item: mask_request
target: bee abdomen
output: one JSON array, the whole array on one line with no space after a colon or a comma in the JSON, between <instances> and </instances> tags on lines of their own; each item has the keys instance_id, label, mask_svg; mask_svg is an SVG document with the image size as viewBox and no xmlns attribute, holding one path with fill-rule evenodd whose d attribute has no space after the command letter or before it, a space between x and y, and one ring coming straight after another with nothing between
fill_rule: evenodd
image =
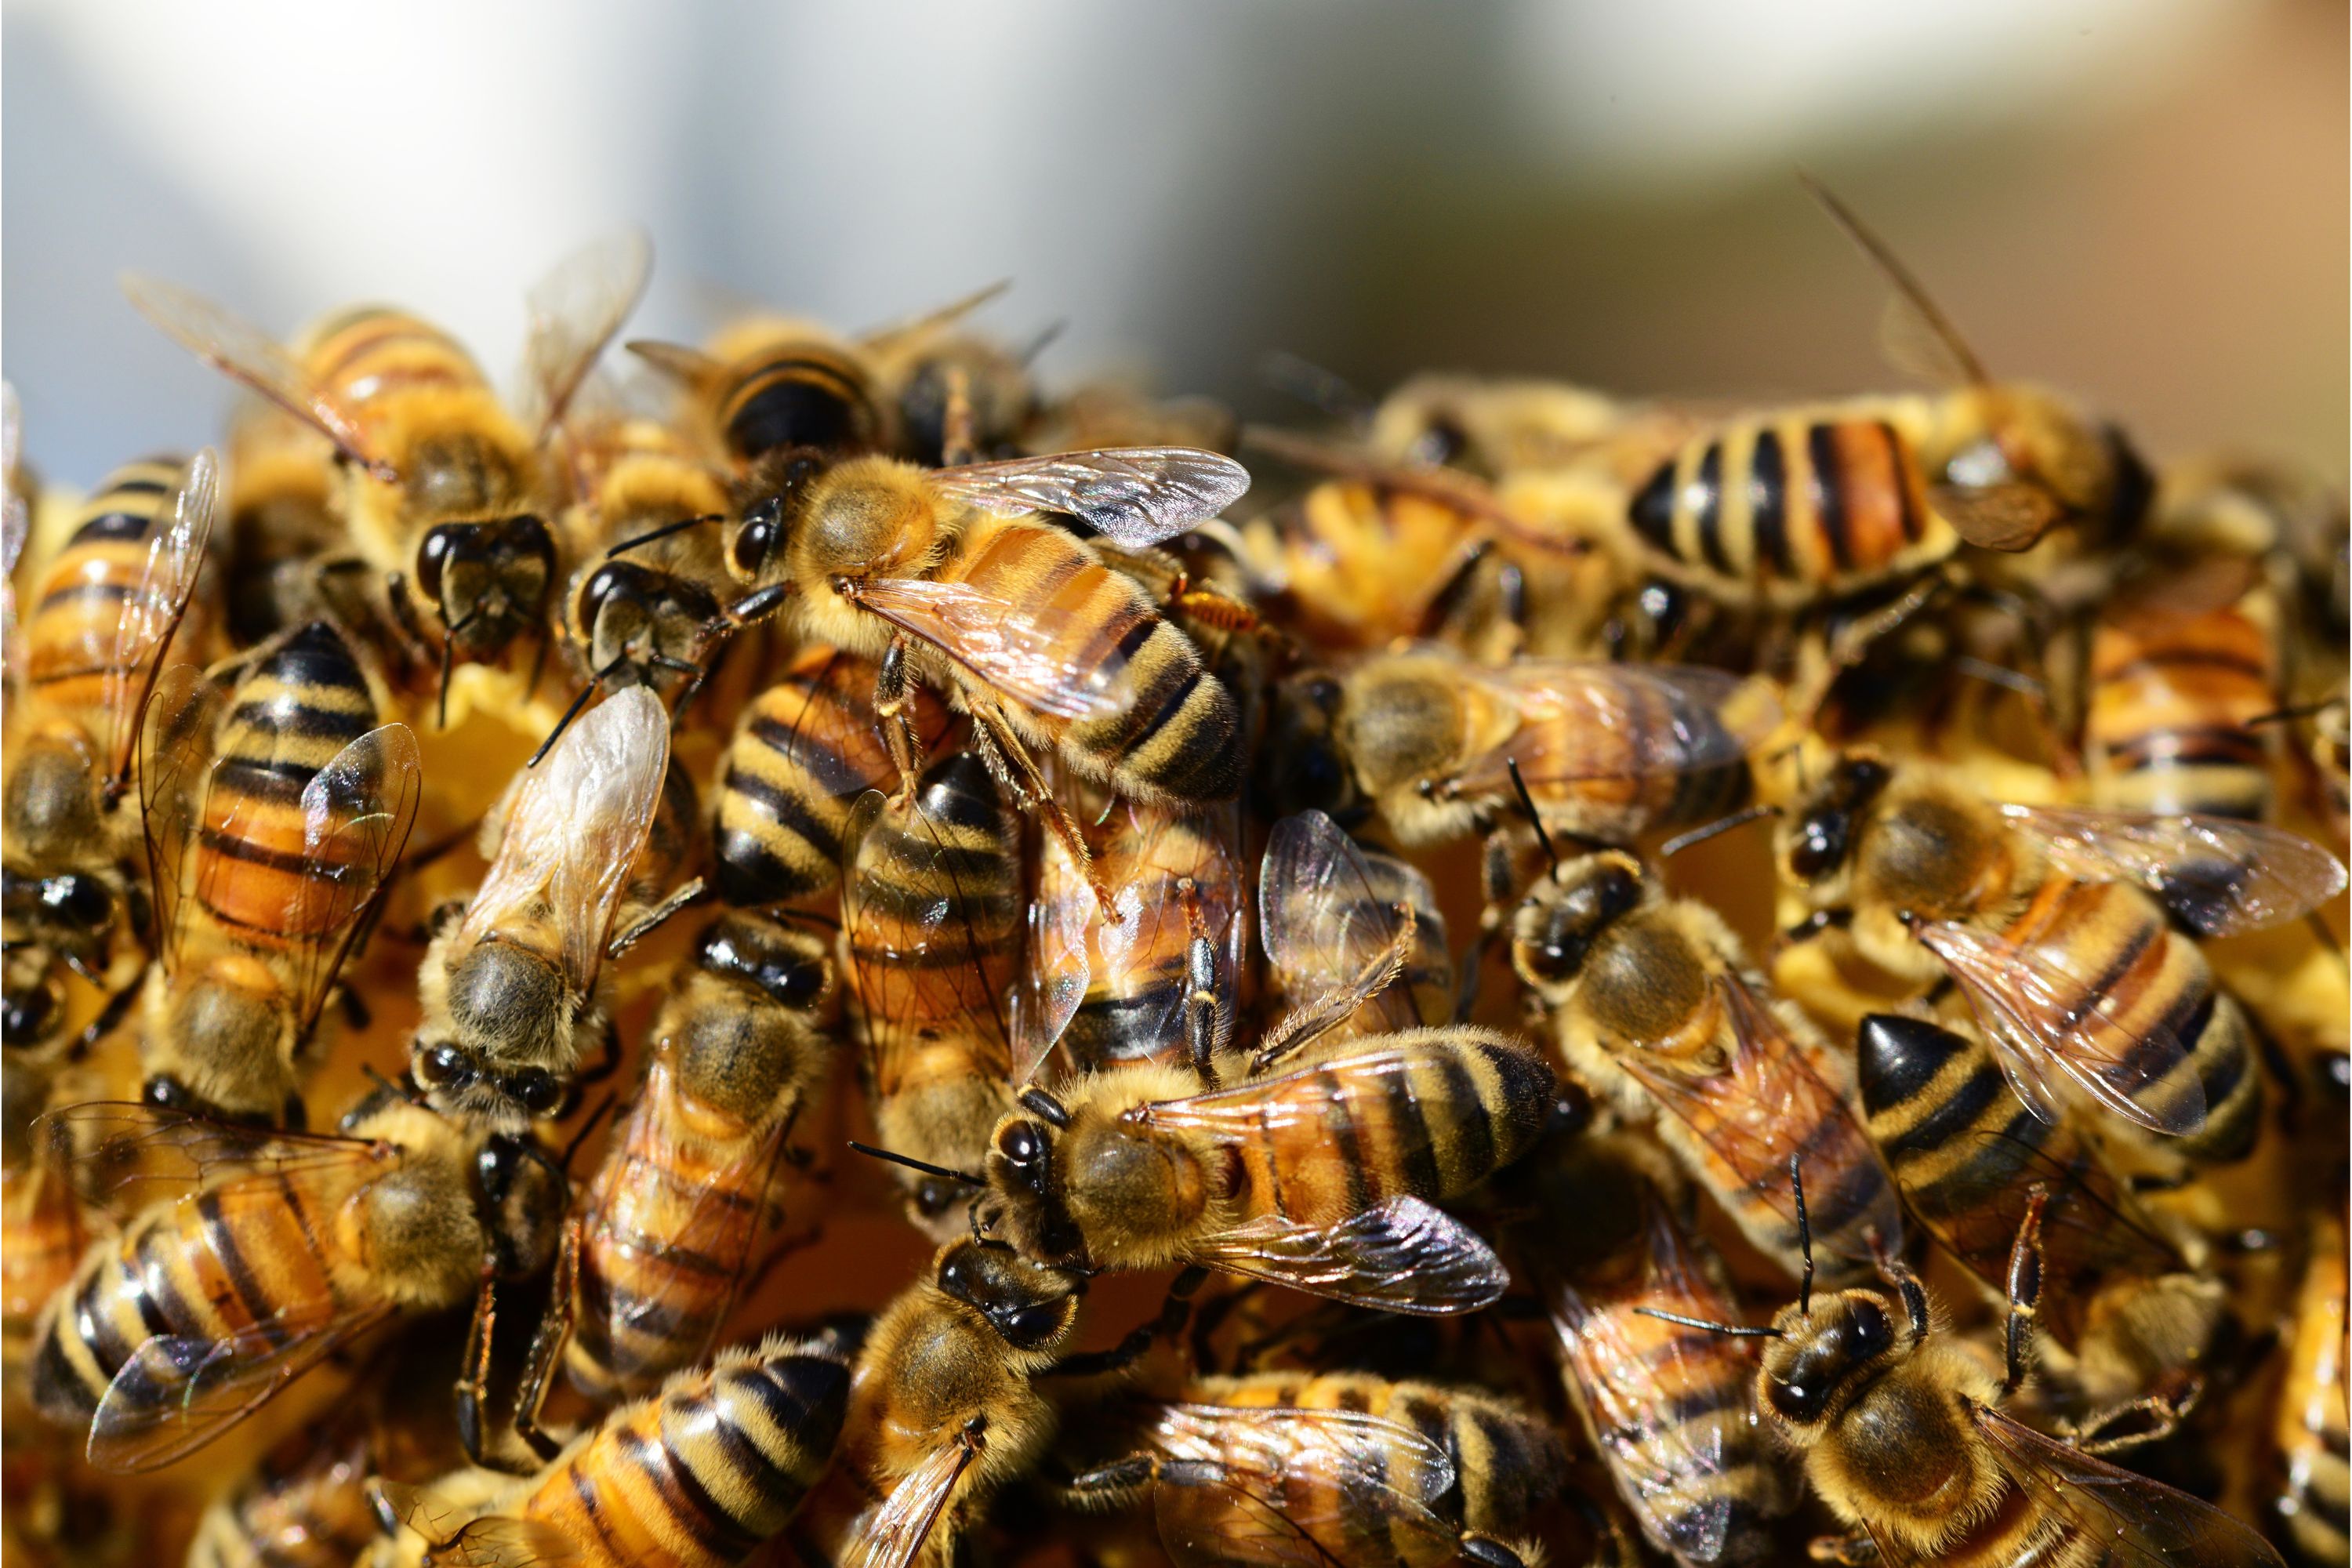
<instances>
[{"instance_id":1,"label":"bee abdomen","mask_svg":"<svg viewBox=\"0 0 2352 1568\"><path fill-rule=\"evenodd\" d=\"M103 700L103 679L113 669L110 658L90 658L93 649L111 649L125 610L144 575L148 553L145 539L167 495L178 482L185 462L174 457L152 457L127 464L111 473L84 508L77 525L44 577L26 626L26 684L64 705L94 704Z\"/></svg>"},{"instance_id":2,"label":"bee abdomen","mask_svg":"<svg viewBox=\"0 0 2352 1568\"><path fill-rule=\"evenodd\" d=\"M754 905L822 890L838 878L844 832L854 803L866 789L891 786L896 777L887 753L864 710L876 679L872 664L817 648L752 701L729 749L716 810L717 878L722 897L734 905ZM927 737L937 731L936 709L919 706L918 728Z\"/></svg>"},{"instance_id":3,"label":"bee abdomen","mask_svg":"<svg viewBox=\"0 0 2352 1568\"><path fill-rule=\"evenodd\" d=\"M2193 813L2259 820L2270 811L2273 795L2267 748L2250 721L2278 707L2278 672L2273 637L2242 602L2218 609L2155 621L2104 619L2093 633L2092 683L2083 743L2091 775L2093 805L2106 808L2168 814Z\"/></svg>"},{"instance_id":4,"label":"bee abdomen","mask_svg":"<svg viewBox=\"0 0 2352 1568\"><path fill-rule=\"evenodd\" d=\"M866 378L846 357L819 344L807 342L762 355L731 375L719 403L719 422L730 453L745 462L786 447L805 447L835 451L860 450L876 445L880 421Z\"/></svg>"},{"instance_id":5,"label":"bee abdomen","mask_svg":"<svg viewBox=\"0 0 2352 1568\"><path fill-rule=\"evenodd\" d=\"M1188 801L1213 801L1230 798L1238 791L1240 780L1239 715L1229 690L1202 666L1197 651L1177 628L1154 616L1132 657L1136 700L1115 767L1118 783Z\"/></svg>"}]
</instances>

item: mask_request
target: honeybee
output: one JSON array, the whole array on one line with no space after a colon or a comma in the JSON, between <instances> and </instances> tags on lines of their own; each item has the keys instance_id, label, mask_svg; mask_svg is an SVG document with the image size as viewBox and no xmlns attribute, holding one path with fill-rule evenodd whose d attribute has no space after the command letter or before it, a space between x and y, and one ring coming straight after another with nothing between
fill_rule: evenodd
<instances>
[{"instance_id":1,"label":"honeybee","mask_svg":"<svg viewBox=\"0 0 2352 1568\"><path fill-rule=\"evenodd\" d=\"M2065 1354L2064 1375L2090 1405L2103 1406L2149 1394L2175 1406L2189 1404L2202 1380L2201 1368L2227 1311L2221 1282L2189 1273L2177 1249L2152 1229L2096 1151L2069 1122L2041 1122L2010 1092L1982 1040L1964 1025L1953 1028L1900 1013L1865 1017L1857 1035L1857 1078L1872 1138L1882 1152L1912 1213L1944 1248L1997 1298L2005 1289L2013 1240L2030 1205L2039 1200L2043 1302L2035 1322Z\"/></svg>"},{"instance_id":2,"label":"honeybee","mask_svg":"<svg viewBox=\"0 0 2352 1568\"><path fill-rule=\"evenodd\" d=\"M126 273L122 287L135 307L180 344L327 437L344 468L335 504L348 538L386 580L394 613L413 641L440 647L444 721L450 663L497 659L519 636L549 637L543 610L557 573L551 489L537 440L553 425L644 289L651 247L634 231L590 244L558 264L528 295L531 321L518 406L502 405L472 357L446 333L415 316L387 307L363 306L324 319L290 350L211 301L170 283Z\"/></svg>"},{"instance_id":3,"label":"honeybee","mask_svg":"<svg viewBox=\"0 0 2352 1568\"><path fill-rule=\"evenodd\" d=\"M1998 552L2024 551L2062 522L2091 542L2117 541L2138 524L2154 493L2154 478L2118 428L2096 421L2055 394L2021 384L1996 382L1908 270L1832 194L1807 180L1809 189L1894 288L1892 357L1948 390L1934 395L1877 397L1766 413L1727 422L1688 441L1632 495L1628 520L1664 572L1721 603L1793 611L1926 574L1967 544Z\"/></svg>"},{"instance_id":4,"label":"honeybee","mask_svg":"<svg viewBox=\"0 0 2352 1568\"><path fill-rule=\"evenodd\" d=\"M1444 920L1432 884L1418 868L1396 858L1359 846L1322 812L1311 811L1276 822L1269 836L1259 875L1262 935L1267 962L1269 1003L1290 1010L1282 1028L1285 1036L1310 1024L1318 1037L1339 1038L1383 1034L1451 1022L1454 1005L1454 977ZM1341 994L1353 1010L1338 1014L1326 1003Z\"/></svg>"},{"instance_id":5,"label":"honeybee","mask_svg":"<svg viewBox=\"0 0 2352 1568\"><path fill-rule=\"evenodd\" d=\"M1141 1413L1140 1452L1080 1474L1068 1486L1071 1500L1089 1508L1124 1508L1150 1495L1162 1542L1176 1563L1384 1565L1422 1568L1457 1563L1486 1568L1517 1568L1536 1554L1502 1538L1523 1537L1534 1510L1560 1490L1567 1459L1550 1426L1513 1403L1479 1393L1429 1384L1391 1383L1370 1375L1277 1373L1196 1379Z\"/></svg>"},{"instance_id":6,"label":"honeybee","mask_svg":"<svg viewBox=\"0 0 2352 1568\"><path fill-rule=\"evenodd\" d=\"M2311 1226L2310 1249L2290 1331L2286 1377L2280 1389L2273 1431L2284 1473L2273 1504L2289 1543L2301 1559L2316 1563L2346 1561L2347 1505L2352 1503L2352 1473L2347 1473L2347 1299L2346 1240L2341 1224L2325 1216Z\"/></svg>"},{"instance_id":7,"label":"honeybee","mask_svg":"<svg viewBox=\"0 0 2352 1568\"><path fill-rule=\"evenodd\" d=\"M1080 1268L1139 1268L1178 1264L1223 1270L1350 1302L1392 1310L1440 1314L1475 1310L1499 1297L1507 1278L1490 1247L1432 1202L1459 1195L1528 1151L1542 1131L1552 1091L1551 1073L1530 1049L1507 1037L1467 1026L1349 1039L1294 1052L1283 1067L1205 1093L1196 1072L1138 1065L1095 1075L1060 1095L1032 1086L992 1136L975 1222L984 1233L1002 1233L1026 1257ZM1330 1009L1342 1018L1354 1009L1342 1001ZM1349 1157L1330 1158L1335 1137Z\"/></svg>"},{"instance_id":8,"label":"honeybee","mask_svg":"<svg viewBox=\"0 0 2352 1568\"><path fill-rule=\"evenodd\" d=\"M495 823L499 835L491 866L462 913L434 937L419 974L423 1018L411 1045L412 1070L436 1110L512 1131L561 1107L586 1040L604 1029L604 997L598 982L606 957L646 924L637 886L668 773L669 719L652 691L638 686L617 692L571 726L541 766L523 771ZM625 911L643 918L621 923Z\"/></svg>"},{"instance_id":9,"label":"honeybee","mask_svg":"<svg viewBox=\"0 0 2352 1568\"><path fill-rule=\"evenodd\" d=\"M514 1478L482 1470L461 1471L423 1490L379 1482L383 1515L406 1526L405 1534L378 1542L370 1565L497 1564L506 1568L721 1568L744 1562L760 1544L783 1529L828 1463L842 1436L851 1369L835 1344L771 1336L755 1347L723 1351L710 1366L673 1374L655 1394L622 1406L574 1440L534 1477Z\"/></svg>"},{"instance_id":10,"label":"honeybee","mask_svg":"<svg viewBox=\"0 0 2352 1568\"><path fill-rule=\"evenodd\" d=\"M1915 1276L1891 1261L1884 1274L1888 1289L1846 1289L1815 1306L1809 1289L1765 1330L1685 1319L1685 1327L1765 1340L1755 1399L1774 1431L1801 1455L1811 1487L1841 1520L1865 1531L1880 1563L1897 1568L1931 1563L1977 1565L2042 1563L2082 1568L2134 1562L2171 1564L2280 1564L2278 1554L2245 1526L2208 1504L2095 1457L2108 1443L2096 1425L2063 1442L2023 1425L1998 1408L2021 1384L2028 1369L2038 1277L2032 1265L2032 1215L2019 1234L2002 1376L1936 1331L1934 1305ZM1859 1542L1816 1543L1815 1555L1857 1563Z\"/></svg>"},{"instance_id":11,"label":"honeybee","mask_svg":"<svg viewBox=\"0 0 2352 1568\"><path fill-rule=\"evenodd\" d=\"M7 959L6 1044L18 1051L39 1050L55 1041L63 1020L56 967L60 964L111 995L92 1039L118 1020L136 996L139 953L113 940L118 926L135 922L134 885L124 866L136 852L137 823L117 808L131 782L141 713L194 591L211 531L217 491L217 462L208 449L185 465L158 458L118 469L83 509L65 546L44 575L26 622L20 675L12 673L5 800L0 802L0 869Z\"/></svg>"},{"instance_id":12,"label":"honeybee","mask_svg":"<svg viewBox=\"0 0 2352 1568\"><path fill-rule=\"evenodd\" d=\"M714 811L715 880L719 894L731 905L756 906L825 891L837 882L843 863L844 837L854 806L867 791L895 786L899 775L870 708L877 665L822 645L800 648L778 680L746 704L719 771ZM947 731L949 715L930 692L916 689L911 714L919 756L928 757Z\"/></svg>"},{"instance_id":13,"label":"honeybee","mask_svg":"<svg viewBox=\"0 0 2352 1568\"><path fill-rule=\"evenodd\" d=\"M84 1202L73 1181L75 1154L68 1125L55 1118L35 1121L24 1139L30 1146L21 1163L12 1161L0 1174L0 1364L9 1395L20 1397L26 1386L36 1318L53 1294L72 1278L96 1230L99 1217Z\"/></svg>"},{"instance_id":14,"label":"honeybee","mask_svg":"<svg viewBox=\"0 0 2352 1568\"><path fill-rule=\"evenodd\" d=\"M1816 916L1809 929L1822 939L1834 937L1890 974L1924 986L1948 974L1969 999L2011 1089L2038 1119L2058 1120L2062 1079L2112 1116L2120 1129L2169 1136L2182 1157L2209 1162L2243 1158L2256 1136L2263 1089L2242 1012L2216 984L2196 942L2168 923L2168 913L2204 937L2261 928L2300 915L2344 889L2345 868L2318 847L2277 829L2227 819L2032 807L1989 801L1960 776L1926 764L1892 765L1864 750L1848 752L1779 829L1777 851L1786 883Z\"/></svg>"},{"instance_id":15,"label":"honeybee","mask_svg":"<svg viewBox=\"0 0 2352 1568\"><path fill-rule=\"evenodd\" d=\"M1800 1012L1770 995L1734 932L1708 905L1669 897L1634 858L1614 851L1558 861L1511 915L1511 964L1536 997L1571 1069L1628 1117L1651 1120L1685 1169L1715 1196L1754 1245L1794 1272L1800 1240L1785 1179L1789 1155L1801 1148L1818 1173L1815 1218L1832 1255L1832 1278L1848 1279L1868 1270L1875 1254L1901 1246L1901 1209L1893 1184L1845 1099L1846 1072Z\"/></svg>"},{"instance_id":16,"label":"honeybee","mask_svg":"<svg viewBox=\"0 0 2352 1568\"><path fill-rule=\"evenodd\" d=\"M999 282L902 327L870 335L860 345L883 402L891 411L898 454L928 467L953 467L981 458L1013 457L1038 412L1039 395L1027 363L1035 348L1024 354L1002 341L960 325L973 309L1001 294L1008 285Z\"/></svg>"},{"instance_id":17,"label":"honeybee","mask_svg":"<svg viewBox=\"0 0 2352 1568\"><path fill-rule=\"evenodd\" d=\"M681 390L680 421L706 452L723 460L739 474L752 470L770 456L797 449L844 455L872 451L892 445L897 432L875 380L874 368L861 351L814 323L766 314L751 314L719 331L702 350L650 340L632 340L628 351L674 380Z\"/></svg>"},{"instance_id":18,"label":"honeybee","mask_svg":"<svg viewBox=\"0 0 2352 1568\"><path fill-rule=\"evenodd\" d=\"M663 1378L704 1356L745 1284L760 1237L774 1229L774 1190L793 1122L824 1079L828 1046L816 1028L820 1010L832 999L833 975L824 943L811 934L754 911L730 910L706 925L655 1020L644 1080L566 1234L556 1270L557 1289L520 1403L522 1435L550 1458L555 1448L537 1429L538 1405L559 1352L575 1387L601 1405L651 1393Z\"/></svg>"},{"instance_id":19,"label":"honeybee","mask_svg":"<svg viewBox=\"0 0 2352 1568\"><path fill-rule=\"evenodd\" d=\"M141 1051L150 1102L230 1119L300 1121L297 1066L352 942L367 923L404 845L422 795L422 768L415 737L404 723L377 724L381 700L357 658L331 624L312 621L249 657L228 694L191 667L176 666L161 679L145 718L142 758L142 814L156 912L158 963L148 977Z\"/></svg>"},{"instance_id":20,"label":"honeybee","mask_svg":"<svg viewBox=\"0 0 2352 1568\"><path fill-rule=\"evenodd\" d=\"M226 489L222 500L227 539L222 555L226 624L235 647L252 647L293 626L319 610L328 581L355 561L336 509L340 480L333 445L310 424L288 414L274 402L250 400L234 415L227 436Z\"/></svg>"},{"instance_id":21,"label":"honeybee","mask_svg":"<svg viewBox=\"0 0 2352 1568\"><path fill-rule=\"evenodd\" d=\"M163 1467L211 1442L341 1347L397 1317L459 1305L486 1280L517 1278L546 1267L569 1193L558 1166L535 1142L471 1132L385 1089L356 1106L340 1135L298 1134L214 1121L152 1106L94 1104L56 1113L106 1136L92 1158L104 1165L135 1160L133 1177L192 1183L185 1194L150 1205L114 1238L92 1244L68 1283L46 1304L35 1327L31 1397L48 1420L88 1432L88 1458L101 1469L136 1472ZM484 1331L485 1289L478 1298L477 1335Z\"/></svg>"},{"instance_id":22,"label":"honeybee","mask_svg":"<svg viewBox=\"0 0 2352 1568\"><path fill-rule=\"evenodd\" d=\"M189 1548L186 1568L346 1568L378 1539L382 1530L366 1489L373 1455L364 1423L345 1421L298 1434L205 1510Z\"/></svg>"},{"instance_id":23,"label":"honeybee","mask_svg":"<svg viewBox=\"0 0 2352 1568\"><path fill-rule=\"evenodd\" d=\"M1552 1323L1568 1398L1622 1500L1653 1546L1690 1568L1764 1561L1775 1545L1767 1523L1795 1505L1793 1479L1763 1432L1752 1401L1757 1359L1739 1341L1673 1331L1638 1312L1643 1306L1707 1319L1734 1310L1720 1263L1707 1246L1677 1221L1678 1184L1654 1149L1621 1132L1555 1139L1522 1169L1521 1194L1536 1215L1512 1230L1514 1258L1528 1269Z\"/></svg>"},{"instance_id":24,"label":"honeybee","mask_svg":"<svg viewBox=\"0 0 2352 1568\"><path fill-rule=\"evenodd\" d=\"M1077 538L1034 515L1040 510L1071 513L1120 546L1143 550L1237 500L1248 482L1240 466L1211 453L1170 447L1110 450L928 470L892 458L794 459L773 489L727 524L725 552L731 573L752 591L726 611L734 625L786 603L801 637L881 661L873 706L906 786L919 770L908 694L918 684L941 691L971 717L1001 772L1053 827L1076 864L1090 868L1090 853L1076 823L1055 802L1030 747L1045 747L1074 773L1136 800L1192 802L1228 798L1239 789L1238 717L1231 696L1131 579L1100 562Z\"/></svg>"},{"instance_id":25,"label":"honeybee","mask_svg":"<svg viewBox=\"0 0 2352 1568\"><path fill-rule=\"evenodd\" d=\"M970 1169L978 1162L995 1124L1011 1106L1016 1047L1005 1005L1019 965L1024 918L1020 826L985 766L971 753L959 751L932 764L911 796L895 801L871 792L858 802L844 837L842 920L853 1023L876 1126L884 1146L922 1163L904 1166L909 1216L944 1239L961 1226L949 1209L968 1194L961 1184L924 1168ZM1018 1054L1034 1060L1052 1043L1024 1039Z\"/></svg>"}]
</instances>

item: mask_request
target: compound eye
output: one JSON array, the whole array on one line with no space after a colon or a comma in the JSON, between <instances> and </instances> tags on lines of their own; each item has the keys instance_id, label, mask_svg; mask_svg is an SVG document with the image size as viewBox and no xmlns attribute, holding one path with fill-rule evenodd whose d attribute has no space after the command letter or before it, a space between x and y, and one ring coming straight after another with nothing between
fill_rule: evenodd
<instances>
[{"instance_id":1,"label":"compound eye","mask_svg":"<svg viewBox=\"0 0 2352 1568\"><path fill-rule=\"evenodd\" d=\"M1826 1389L1820 1382L1801 1379L1790 1382L1768 1381L1767 1396L1775 1410L1783 1417L1794 1423L1806 1424L1818 1419L1824 1406Z\"/></svg>"},{"instance_id":2,"label":"compound eye","mask_svg":"<svg viewBox=\"0 0 2352 1568\"><path fill-rule=\"evenodd\" d=\"M793 1007L804 1007L814 1002L824 987L825 974L823 965L802 963L788 966L769 988L771 995L782 1005Z\"/></svg>"},{"instance_id":3,"label":"compound eye","mask_svg":"<svg viewBox=\"0 0 2352 1568\"><path fill-rule=\"evenodd\" d=\"M57 999L46 985L35 987L21 994L7 996L4 1011L0 1011L0 1035L5 1035L5 1043L11 1046L30 1045L50 1022L56 1012Z\"/></svg>"},{"instance_id":4,"label":"compound eye","mask_svg":"<svg viewBox=\"0 0 2352 1568\"><path fill-rule=\"evenodd\" d=\"M769 496L746 510L732 546L732 562L738 572L748 577L756 576L764 567L782 531L782 504L779 499Z\"/></svg>"},{"instance_id":5,"label":"compound eye","mask_svg":"<svg viewBox=\"0 0 2352 1568\"><path fill-rule=\"evenodd\" d=\"M623 574L618 567L608 565L598 569L583 586L578 603L578 619L582 628L593 628L604 602L621 584Z\"/></svg>"},{"instance_id":6,"label":"compound eye","mask_svg":"<svg viewBox=\"0 0 2352 1568\"><path fill-rule=\"evenodd\" d=\"M1038 1305L1024 1309L1004 1318L1000 1326L1004 1339L1016 1345L1030 1346L1047 1342L1058 1331L1064 1319L1063 1310L1057 1305Z\"/></svg>"},{"instance_id":7,"label":"compound eye","mask_svg":"<svg viewBox=\"0 0 2352 1568\"><path fill-rule=\"evenodd\" d=\"M1834 869L1844 857L1848 824L1843 813L1821 812L1808 815L1799 822L1790 854L1790 869L1797 877L1807 881L1818 880Z\"/></svg>"},{"instance_id":8,"label":"compound eye","mask_svg":"<svg viewBox=\"0 0 2352 1568\"><path fill-rule=\"evenodd\" d=\"M1877 1306L1867 1300L1856 1300L1851 1321L1853 1351L1857 1360L1874 1356L1891 1346L1892 1335L1886 1318Z\"/></svg>"},{"instance_id":9,"label":"compound eye","mask_svg":"<svg viewBox=\"0 0 2352 1568\"><path fill-rule=\"evenodd\" d=\"M425 597L436 604L443 602L444 568L459 550L466 536L476 525L460 523L439 525L428 531L419 547L416 565L417 584Z\"/></svg>"},{"instance_id":10,"label":"compound eye","mask_svg":"<svg viewBox=\"0 0 2352 1568\"><path fill-rule=\"evenodd\" d=\"M1042 1158L1044 1152L1043 1141L1033 1125L1026 1121L1016 1121L1006 1126L999 1134L997 1140L998 1151L1007 1159L1018 1165L1033 1164Z\"/></svg>"},{"instance_id":11,"label":"compound eye","mask_svg":"<svg viewBox=\"0 0 2352 1568\"><path fill-rule=\"evenodd\" d=\"M82 927L94 929L103 924L111 911L112 899L107 889L94 879L76 874L68 874L51 880L43 889L43 901L51 909Z\"/></svg>"},{"instance_id":12,"label":"compound eye","mask_svg":"<svg viewBox=\"0 0 2352 1568\"><path fill-rule=\"evenodd\" d=\"M430 1087L444 1089L459 1088L472 1080L474 1074L462 1054L453 1046L444 1043L430 1047L417 1055L414 1068L420 1081Z\"/></svg>"},{"instance_id":13,"label":"compound eye","mask_svg":"<svg viewBox=\"0 0 2352 1568\"><path fill-rule=\"evenodd\" d=\"M554 552L551 537L543 520L534 514L521 514L508 520L504 526L502 542L509 552L526 555L551 563Z\"/></svg>"},{"instance_id":14,"label":"compound eye","mask_svg":"<svg viewBox=\"0 0 2352 1568\"><path fill-rule=\"evenodd\" d=\"M562 1099L563 1085L553 1074L543 1068L534 1067L525 1068L510 1076L504 1084L508 1093L527 1110L534 1115L544 1115L555 1110Z\"/></svg>"}]
</instances>

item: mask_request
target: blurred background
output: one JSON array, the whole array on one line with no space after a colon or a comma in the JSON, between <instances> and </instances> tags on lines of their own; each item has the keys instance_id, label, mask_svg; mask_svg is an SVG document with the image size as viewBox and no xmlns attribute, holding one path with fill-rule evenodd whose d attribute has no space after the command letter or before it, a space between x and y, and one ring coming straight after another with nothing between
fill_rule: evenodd
<instances>
[{"instance_id":1,"label":"blurred background","mask_svg":"<svg viewBox=\"0 0 2352 1568\"><path fill-rule=\"evenodd\" d=\"M355 298L392 299L448 323L495 368L514 359L526 284L575 242L631 219L656 237L656 285L632 333L698 338L736 296L765 300L855 330L886 323L1008 276L1016 287L984 317L1014 339L1066 321L1044 364L1050 381L1118 368L1279 416L1255 369L1268 349L1300 353L1374 390L1418 367L1549 374L1634 392L1822 394L1890 383L1873 346L1880 289L1790 178L1801 164L1833 183L1910 258L1996 372L2068 385L2127 420L2155 456L2220 445L2302 457L2340 475L2347 444L2347 36L2342 5L2227 0L1816 0L1772 5L1216 0L1112 6L1076 0L925 0L756 7L714 0L409 0L396 6L286 0L7 0L0 14L0 357L22 396L34 460L74 484L144 448L212 437L227 389L131 314L112 280L128 265L199 287L278 332Z\"/></svg>"}]
</instances>

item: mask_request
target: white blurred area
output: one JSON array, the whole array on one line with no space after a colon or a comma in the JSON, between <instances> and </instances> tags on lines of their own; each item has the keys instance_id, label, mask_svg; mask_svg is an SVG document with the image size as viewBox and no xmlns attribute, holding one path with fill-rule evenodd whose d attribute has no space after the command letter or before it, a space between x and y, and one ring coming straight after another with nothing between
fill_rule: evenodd
<instances>
[{"instance_id":1,"label":"white blurred area","mask_svg":"<svg viewBox=\"0 0 2352 1568\"><path fill-rule=\"evenodd\" d=\"M0 14L0 342L37 464L75 484L142 450L209 439L228 400L223 385L131 314L112 279L127 265L199 287L276 331L358 298L391 299L446 322L499 370L514 358L526 283L576 241L629 220L655 236L657 283L632 333L697 338L733 298L770 301L856 330L920 310L1003 276L1016 287L985 319L1016 339L1066 321L1043 367L1055 379L1118 366L1279 415L1254 368L1268 349L1302 352L1373 386L1423 363L1559 374L1635 390L1829 392L1890 379L1873 358L1874 285L1789 178L1800 163L1829 177L1894 237L2002 371L2074 384L2171 448L2220 442L2283 447L2340 470L2345 436L2345 46L2341 7L2223 0L1850 0L1618 4L1005 0L762 5L712 0L421 0L364 5L289 0L8 0Z\"/></svg>"}]
</instances>

